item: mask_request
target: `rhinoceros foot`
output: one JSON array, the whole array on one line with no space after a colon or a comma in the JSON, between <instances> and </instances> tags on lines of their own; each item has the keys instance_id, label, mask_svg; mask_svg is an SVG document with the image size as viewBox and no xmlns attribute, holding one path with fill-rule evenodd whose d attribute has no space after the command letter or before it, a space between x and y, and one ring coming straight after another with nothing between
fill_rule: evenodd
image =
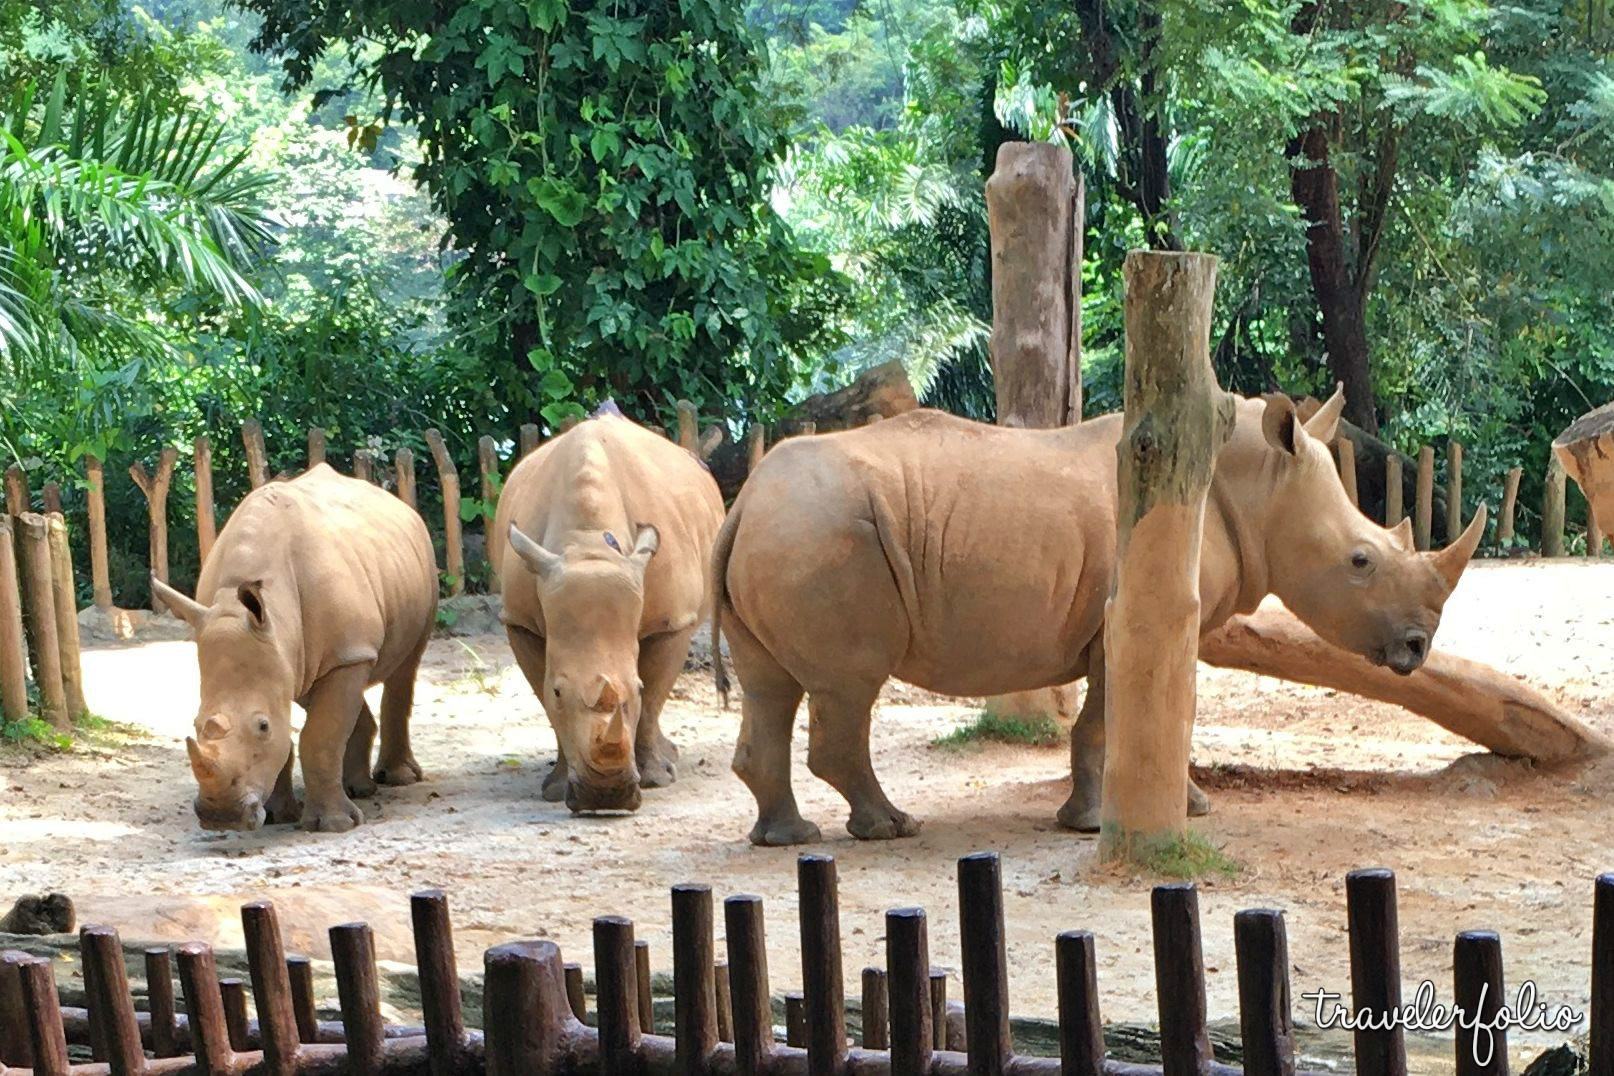
<instances>
[{"instance_id":1,"label":"rhinoceros foot","mask_svg":"<svg viewBox=\"0 0 1614 1076\"><path fill-rule=\"evenodd\" d=\"M1057 812L1057 822L1061 827L1083 833L1097 833L1100 828L1100 810L1098 805L1079 802L1073 795Z\"/></svg>"},{"instance_id":2,"label":"rhinoceros foot","mask_svg":"<svg viewBox=\"0 0 1614 1076\"><path fill-rule=\"evenodd\" d=\"M289 792L283 795L277 792L271 796L265 805L265 825L296 824L301 820L304 804Z\"/></svg>"},{"instance_id":3,"label":"rhinoceros foot","mask_svg":"<svg viewBox=\"0 0 1614 1076\"><path fill-rule=\"evenodd\" d=\"M339 802L327 805L305 804L301 820L302 829L312 832L342 833L353 829L364 822L363 812L351 801L344 796Z\"/></svg>"},{"instance_id":4,"label":"rhinoceros foot","mask_svg":"<svg viewBox=\"0 0 1614 1076\"><path fill-rule=\"evenodd\" d=\"M893 807L863 812L854 810L847 823L848 831L856 838L866 840L887 840L915 836L920 830L922 823L906 813Z\"/></svg>"},{"instance_id":5,"label":"rhinoceros foot","mask_svg":"<svg viewBox=\"0 0 1614 1076\"><path fill-rule=\"evenodd\" d=\"M679 754L676 746L664 736L658 736L659 741L654 747L636 751L636 764L640 774L640 788L656 788L665 787L675 782L677 777L676 760Z\"/></svg>"},{"instance_id":6,"label":"rhinoceros foot","mask_svg":"<svg viewBox=\"0 0 1614 1076\"><path fill-rule=\"evenodd\" d=\"M543 781L541 792L542 798L548 802L560 802L564 800L568 781L568 771L563 761L558 761Z\"/></svg>"},{"instance_id":7,"label":"rhinoceros foot","mask_svg":"<svg viewBox=\"0 0 1614 1076\"><path fill-rule=\"evenodd\" d=\"M783 846L818 842L821 838L819 827L815 824L799 817L792 819L770 822L759 819L748 837L752 843L761 846Z\"/></svg>"},{"instance_id":8,"label":"rhinoceros foot","mask_svg":"<svg viewBox=\"0 0 1614 1076\"><path fill-rule=\"evenodd\" d=\"M1199 817L1207 815L1210 811L1210 802L1206 793L1202 790L1190 779L1188 783L1187 796L1187 813L1189 817Z\"/></svg>"},{"instance_id":9,"label":"rhinoceros foot","mask_svg":"<svg viewBox=\"0 0 1614 1076\"><path fill-rule=\"evenodd\" d=\"M401 760L379 763L373 773L374 779L381 784L391 787L403 787L411 785L423 779L423 771L412 755L406 755Z\"/></svg>"}]
</instances>

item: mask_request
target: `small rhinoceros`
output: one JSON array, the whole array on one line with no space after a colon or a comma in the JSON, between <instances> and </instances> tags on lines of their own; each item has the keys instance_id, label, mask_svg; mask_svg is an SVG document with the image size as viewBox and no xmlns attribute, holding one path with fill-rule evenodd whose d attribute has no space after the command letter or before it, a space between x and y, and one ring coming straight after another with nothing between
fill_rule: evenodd
<instances>
[{"instance_id":1,"label":"small rhinoceros","mask_svg":"<svg viewBox=\"0 0 1614 1076\"><path fill-rule=\"evenodd\" d=\"M724 511L713 477L687 450L621 416L606 411L551 440L522 460L503 487L488 546L500 578L504 620L515 657L552 723L559 746L556 764L542 787L546 800L564 800L574 812L638 809L641 787L659 787L675 780L676 747L660 732L659 713L684 664L691 637L710 611L709 556Z\"/></svg>"},{"instance_id":2,"label":"small rhinoceros","mask_svg":"<svg viewBox=\"0 0 1614 1076\"><path fill-rule=\"evenodd\" d=\"M913 835L920 824L888 801L873 770L869 750L870 708L886 679L894 676L940 694L981 697L1088 679L1088 694L1072 733L1073 791L1058 821L1081 832L1097 829L1104 748L1102 628L1116 555L1118 414L1051 431L990 426L920 409L861 429L784 442L750 475L721 531L713 554L718 598L713 626L725 632L743 693L743 716L733 765L757 800L756 844L817 841L819 828L801 817L790 783L790 740L800 699L809 696L808 767L848 799L850 832L861 839ZM1200 569L1201 631L1210 631L1274 593L1322 638L1405 675L1427 657L1443 606L1484 532L1484 509L1452 546L1435 554L1414 551L1409 522L1392 530L1379 527L1350 504L1327 444L1334 439L1344 396L1339 393L1304 424L1286 397L1240 401L1233 437L1219 452L1205 511ZM1190 812L1208 810L1205 797L1189 783Z\"/></svg>"},{"instance_id":3,"label":"small rhinoceros","mask_svg":"<svg viewBox=\"0 0 1614 1076\"><path fill-rule=\"evenodd\" d=\"M167 606L194 628L200 671L200 708L187 749L199 789L194 808L204 829L254 829L267 822L299 822L307 830L343 832L363 822L365 816L349 797L373 795L376 783L410 785L423 776L410 748L409 723L417 667L435 626L438 579L431 539L419 514L371 483L340 475L323 463L294 480L271 482L248 495L231 515L203 565L195 601L153 578L151 585ZM300 742L306 802L293 796L292 702L307 710ZM370 755L378 724L362 694L375 683L383 683L379 760L371 778Z\"/></svg>"}]
</instances>

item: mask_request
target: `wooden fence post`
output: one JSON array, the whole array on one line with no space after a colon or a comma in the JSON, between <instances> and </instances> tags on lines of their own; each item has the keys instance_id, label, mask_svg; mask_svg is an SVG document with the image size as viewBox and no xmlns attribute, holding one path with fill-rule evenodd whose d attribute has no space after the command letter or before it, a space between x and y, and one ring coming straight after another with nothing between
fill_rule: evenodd
<instances>
[{"instance_id":1,"label":"wooden fence post","mask_svg":"<svg viewBox=\"0 0 1614 1076\"><path fill-rule=\"evenodd\" d=\"M418 511L415 462L412 451L406 447L400 447L395 453L396 494L409 507Z\"/></svg>"},{"instance_id":2,"label":"wooden fence post","mask_svg":"<svg viewBox=\"0 0 1614 1076\"><path fill-rule=\"evenodd\" d=\"M444 516L445 570L449 578L448 588L450 595L458 595L464 591L464 571L460 511L460 486L456 467L438 430L428 429L425 435L439 473Z\"/></svg>"},{"instance_id":3,"label":"wooden fence post","mask_svg":"<svg viewBox=\"0 0 1614 1076\"><path fill-rule=\"evenodd\" d=\"M249 464L250 485L255 490L268 482L269 476L266 447L261 424L255 417L242 423L242 437Z\"/></svg>"},{"instance_id":4,"label":"wooden fence post","mask_svg":"<svg viewBox=\"0 0 1614 1076\"><path fill-rule=\"evenodd\" d=\"M766 452L765 431L762 422L753 422L747 436L748 452L748 469L747 474L754 473L761 463Z\"/></svg>"},{"instance_id":5,"label":"wooden fence post","mask_svg":"<svg viewBox=\"0 0 1614 1076\"><path fill-rule=\"evenodd\" d=\"M1414 511L1414 528L1416 549L1426 551L1432 547L1432 504L1434 469L1434 451L1430 445L1420 447L1416 483L1416 501Z\"/></svg>"},{"instance_id":6,"label":"wooden fence post","mask_svg":"<svg viewBox=\"0 0 1614 1076\"><path fill-rule=\"evenodd\" d=\"M6 510L9 515L18 516L31 510L31 493L26 473L19 465L10 465L5 472Z\"/></svg>"},{"instance_id":7,"label":"wooden fence post","mask_svg":"<svg viewBox=\"0 0 1614 1076\"><path fill-rule=\"evenodd\" d=\"M155 477L148 477L142 462L136 461L129 469L130 476L146 497L148 508L148 527L150 568L158 579L166 583L169 576L167 540L166 503L173 471L178 455L177 449L166 447L161 452ZM165 608L154 592L151 598L153 611L161 613Z\"/></svg>"},{"instance_id":8,"label":"wooden fence post","mask_svg":"<svg viewBox=\"0 0 1614 1076\"><path fill-rule=\"evenodd\" d=\"M211 442L207 435L196 437L194 447L196 515L199 555L199 567L206 562L207 557L216 539L216 525L211 464Z\"/></svg>"},{"instance_id":9,"label":"wooden fence post","mask_svg":"<svg viewBox=\"0 0 1614 1076\"><path fill-rule=\"evenodd\" d=\"M0 514L0 716L9 721L20 721L28 715L26 686L26 660L17 556L13 538L13 517Z\"/></svg>"},{"instance_id":10,"label":"wooden fence post","mask_svg":"<svg viewBox=\"0 0 1614 1076\"><path fill-rule=\"evenodd\" d=\"M365 446L354 450L352 457L353 476L367 482L373 482L372 452Z\"/></svg>"},{"instance_id":11,"label":"wooden fence post","mask_svg":"<svg viewBox=\"0 0 1614 1076\"><path fill-rule=\"evenodd\" d=\"M1566 473L1557 455L1550 456L1545 486L1542 522L1541 550L1544 557L1562 557L1565 552L1564 541Z\"/></svg>"},{"instance_id":12,"label":"wooden fence post","mask_svg":"<svg viewBox=\"0 0 1614 1076\"><path fill-rule=\"evenodd\" d=\"M45 483L42 489L42 513L48 516L54 513L59 514L63 512L59 483L52 481Z\"/></svg>"},{"instance_id":13,"label":"wooden fence post","mask_svg":"<svg viewBox=\"0 0 1614 1076\"><path fill-rule=\"evenodd\" d=\"M1337 442L1338 464L1343 487L1351 504L1355 507L1359 507L1358 480L1354 443L1348 437L1340 436Z\"/></svg>"},{"instance_id":14,"label":"wooden fence post","mask_svg":"<svg viewBox=\"0 0 1614 1076\"><path fill-rule=\"evenodd\" d=\"M1448 442L1447 451L1446 535L1447 544L1454 542L1463 531L1462 518L1462 485L1463 445L1454 439Z\"/></svg>"},{"instance_id":15,"label":"wooden fence post","mask_svg":"<svg viewBox=\"0 0 1614 1076\"><path fill-rule=\"evenodd\" d=\"M698 430L698 415L694 404L687 400L678 400L676 404L677 418L677 443L687 451L698 455L699 445Z\"/></svg>"},{"instance_id":16,"label":"wooden fence post","mask_svg":"<svg viewBox=\"0 0 1614 1076\"><path fill-rule=\"evenodd\" d=\"M1400 455L1393 448L1385 455L1386 477L1385 518L1384 523L1387 528L1394 528L1405 517L1404 506L1403 470Z\"/></svg>"},{"instance_id":17,"label":"wooden fence post","mask_svg":"<svg viewBox=\"0 0 1614 1076\"><path fill-rule=\"evenodd\" d=\"M1505 547L1510 543L1514 536L1517 495L1522 473L1522 467L1515 466L1508 471L1504 483L1504 491L1497 535L1499 545Z\"/></svg>"},{"instance_id":18,"label":"wooden fence post","mask_svg":"<svg viewBox=\"0 0 1614 1076\"><path fill-rule=\"evenodd\" d=\"M1125 431L1118 449L1119 502L1117 563L1105 627L1107 745L1102 787L1100 853L1112 861L1148 853L1156 842L1177 840L1186 829L1189 747L1196 702L1196 663L1199 626L1199 562L1204 507L1217 453L1233 431L1234 398L1219 388L1210 363L1209 335L1218 261L1213 255L1135 250L1125 260Z\"/></svg>"},{"instance_id":19,"label":"wooden fence post","mask_svg":"<svg viewBox=\"0 0 1614 1076\"><path fill-rule=\"evenodd\" d=\"M47 521L43 516L29 512L17 517L18 566L23 598L24 620L29 649L33 661L34 681L40 693L43 716L61 731L71 727L62 674Z\"/></svg>"},{"instance_id":20,"label":"wooden fence post","mask_svg":"<svg viewBox=\"0 0 1614 1076\"><path fill-rule=\"evenodd\" d=\"M51 558L54 606L59 656L64 693L70 718L81 716L87 711L83 690L83 680L80 656L80 639L74 578L67 527L62 513L53 513L47 517L49 551Z\"/></svg>"},{"instance_id":21,"label":"wooden fence post","mask_svg":"<svg viewBox=\"0 0 1614 1076\"><path fill-rule=\"evenodd\" d=\"M313 427L308 430L307 441L307 469L312 469L319 464L325 462L327 454L326 432L323 428Z\"/></svg>"},{"instance_id":22,"label":"wooden fence post","mask_svg":"<svg viewBox=\"0 0 1614 1076\"><path fill-rule=\"evenodd\" d=\"M540 430L538 425L531 423L523 423L519 429L519 438L518 461L537 448L540 442Z\"/></svg>"},{"instance_id":23,"label":"wooden fence post","mask_svg":"<svg viewBox=\"0 0 1614 1076\"><path fill-rule=\"evenodd\" d=\"M110 586L104 494L104 475L102 462L95 456L85 456L89 532L89 537L94 605L99 609L108 611L114 606Z\"/></svg>"},{"instance_id":24,"label":"wooden fence post","mask_svg":"<svg viewBox=\"0 0 1614 1076\"><path fill-rule=\"evenodd\" d=\"M559 432L563 434L574 428L579 424L580 420L576 415L569 415L562 419L559 425Z\"/></svg>"}]
</instances>

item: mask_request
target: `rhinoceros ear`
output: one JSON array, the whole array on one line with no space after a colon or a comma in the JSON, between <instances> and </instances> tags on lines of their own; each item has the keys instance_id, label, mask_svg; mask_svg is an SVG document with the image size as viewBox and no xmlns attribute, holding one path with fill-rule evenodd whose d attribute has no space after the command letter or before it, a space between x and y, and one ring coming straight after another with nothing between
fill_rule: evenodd
<instances>
[{"instance_id":1,"label":"rhinoceros ear","mask_svg":"<svg viewBox=\"0 0 1614 1076\"><path fill-rule=\"evenodd\" d=\"M659 547L659 532L655 526L647 524L637 524L635 528L635 546L628 558L642 571L646 568L651 558Z\"/></svg>"},{"instance_id":2,"label":"rhinoceros ear","mask_svg":"<svg viewBox=\"0 0 1614 1076\"><path fill-rule=\"evenodd\" d=\"M264 629L267 625L266 605L264 599L262 581L251 581L239 585L237 589L237 598L246 611L255 628Z\"/></svg>"},{"instance_id":3,"label":"rhinoceros ear","mask_svg":"<svg viewBox=\"0 0 1614 1076\"><path fill-rule=\"evenodd\" d=\"M1336 391L1305 424L1306 433L1326 445L1331 444L1336 438L1345 400L1342 383L1336 383Z\"/></svg>"},{"instance_id":4,"label":"rhinoceros ear","mask_svg":"<svg viewBox=\"0 0 1614 1076\"><path fill-rule=\"evenodd\" d=\"M1412 552L1414 548L1414 537L1411 517L1405 517L1394 527L1389 529L1391 540L1402 550L1406 552Z\"/></svg>"},{"instance_id":5,"label":"rhinoceros ear","mask_svg":"<svg viewBox=\"0 0 1614 1076\"><path fill-rule=\"evenodd\" d=\"M150 578L150 585L154 593L173 614L193 627L198 627L208 611L207 607L182 594L159 579L153 573Z\"/></svg>"},{"instance_id":6,"label":"rhinoceros ear","mask_svg":"<svg viewBox=\"0 0 1614 1076\"><path fill-rule=\"evenodd\" d=\"M528 567L541 579L549 580L560 573L563 563L560 556L549 551L533 540L513 524L509 528L509 540L512 548Z\"/></svg>"},{"instance_id":7,"label":"rhinoceros ear","mask_svg":"<svg viewBox=\"0 0 1614 1076\"><path fill-rule=\"evenodd\" d=\"M1274 449L1293 456L1297 451L1297 438L1305 436L1296 414L1294 403L1289 397L1280 393L1271 393L1263 396L1266 406L1263 414L1262 425L1263 436Z\"/></svg>"}]
</instances>

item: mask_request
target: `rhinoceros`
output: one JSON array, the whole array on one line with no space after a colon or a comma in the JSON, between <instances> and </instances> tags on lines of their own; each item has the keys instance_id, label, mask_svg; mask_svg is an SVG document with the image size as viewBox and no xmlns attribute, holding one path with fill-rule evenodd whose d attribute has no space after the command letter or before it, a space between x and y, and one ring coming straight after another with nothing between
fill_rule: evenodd
<instances>
[{"instance_id":1,"label":"rhinoceros","mask_svg":"<svg viewBox=\"0 0 1614 1076\"><path fill-rule=\"evenodd\" d=\"M541 788L545 800L562 800L576 813L638 809L642 787L661 787L675 780L677 749L660 730L660 711L684 663L694 631L710 614L709 557L724 510L716 482L690 452L608 409L542 445L513 470L502 491L488 547L501 582L504 622L515 657L555 729L558 760Z\"/></svg>"},{"instance_id":2,"label":"rhinoceros","mask_svg":"<svg viewBox=\"0 0 1614 1076\"><path fill-rule=\"evenodd\" d=\"M839 791L850 804L849 832L860 839L911 836L920 824L888 801L871 766L868 743L871 704L889 676L953 696L987 696L1088 679L1088 694L1072 735L1073 790L1058 818L1068 829L1096 830L1103 763L1102 627L1116 552L1118 414L1051 431L996 427L920 409L872 426L782 443L742 487L713 551L717 596L714 625L725 633L743 694L741 728L732 765L758 801L755 844L817 841L820 831L800 815L790 783L790 742L796 709L805 692L809 700L809 769ZM1409 524L1382 529L1350 505L1329 451L1344 398L1338 393L1309 422L1301 423L1287 397L1239 401L1234 434L1219 456L1207 502L1201 564L1202 631L1209 631L1273 593L1325 639L1401 673L1413 672L1426 657L1445 601L1471 556L1484 527L1483 509L1455 544L1434 555L1414 552ZM1190 812L1209 809L1203 795L1190 783Z\"/></svg>"},{"instance_id":3,"label":"rhinoceros","mask_svg":"<svg viewBox=\"0 0 1614 1076\"><path fill-rule=\"evenodd\" d=\"M151 584L165 605L194 629L200 670L200 710L186 748L200 790L194 805L200 824L207 829L254 829L266 823L299 822L310 831L343 832L363 822L365 816L350 798L373 796L377 784L410 785L423 776L410 747L409 724L417 668L435 625L438 579L431 539L421 517L397 498L370 483L340 475L324 463L293 480L272 482L250 493L231 515L203 565L195 601L154 578ZM300 740L306 802L293 796L292 702L307 710ZM362 693L375 683L383 683L378 764L369 769L377 723Z\"/></svg>"}]
</instances>

